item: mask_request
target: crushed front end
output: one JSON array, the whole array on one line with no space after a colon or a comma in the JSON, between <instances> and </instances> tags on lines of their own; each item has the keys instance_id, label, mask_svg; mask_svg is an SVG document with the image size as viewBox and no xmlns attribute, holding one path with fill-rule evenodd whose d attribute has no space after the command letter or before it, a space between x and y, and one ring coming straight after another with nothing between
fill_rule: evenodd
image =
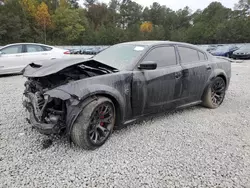
<instances>
[{"instance_id":1,"label":"crushed front end","mask_svg":"<svg viewBox=\"0 0 250 188\"><path fill-rule=\"evenodd\" d=\"M40 63L32 63L23 70L23 74L27 79L24 85L25 87L23 105L29 113L28 122L40 132L44 134L59 134L64 132L69 133L73 122L77 116L84 107L85 103L87 104L88 100L80 102L80 98L72 93L79 91L80 87L73 87L69 89L66 87L74 85L75 81L86 79L92 77L108 74L114 71L113 69L93 60L84 60L79 63L79 59L61 59ZM92 66L85 65L87 64Z\"/></svg>"},{"instance_id":2,"label":"crushed front end","mask_svg":"<svg viewBox=\"0 0 250 188\"><path fill-rule=\"evenodd\" d=\"M37 79L27 79L29 80L25 82L25 89L24 93L25 99L23 100L23 104L26 109L27 109L29 113L29 117L27 118L28 122L32 124L40 133L48 135L51 134L59 134L63 132L65 130L66 126L66 106L65 101L62 100L58 98L52 98L48 95L45 94L45 93L47 89L43 89L42 83Z\"/></svg>"}]
</instances>

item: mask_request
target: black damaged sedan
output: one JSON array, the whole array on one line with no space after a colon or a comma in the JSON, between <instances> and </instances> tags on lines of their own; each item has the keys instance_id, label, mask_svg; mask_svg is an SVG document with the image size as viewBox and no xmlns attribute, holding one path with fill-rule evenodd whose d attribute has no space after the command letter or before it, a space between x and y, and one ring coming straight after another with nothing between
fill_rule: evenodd
<instances>
[{"instance_id":1,"label":"black damaged sedan","mask_svg":"<svg viewBox=\"0 0 250 188\"><path fill-rule=\"evenodd\" d=\"M134 42L123 43L112 46L89 59L83 59L71 57L51 60L44 62L35 62L30 64L23 70L23 74L27 79L25 86L23 106L28 110L29 114L28 121L40 132L47 135L56 134L67 134L70 139L77 145L85 149L94 149L104 144L111 134L114 128L118 128L131 123L146 116L162 112L199 104L209 108L218 108L222 103L230 81L231 73L231 65L229 61L223 58L214 57L208 53L191 44L181 43L166 41L138 41Z\"/></svg>"}]
</instances>

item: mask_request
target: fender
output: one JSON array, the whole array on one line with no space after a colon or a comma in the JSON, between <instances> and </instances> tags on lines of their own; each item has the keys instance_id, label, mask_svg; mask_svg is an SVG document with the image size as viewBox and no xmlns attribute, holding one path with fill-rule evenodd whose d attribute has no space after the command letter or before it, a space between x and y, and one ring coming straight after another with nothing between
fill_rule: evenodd
<instances>
[{"instance_id":1,"label":"fender","mask_svg":"<svg viewBox=\"0 0 250 188\"><path fill-rule=\"evenodd\" d=\"M118 118L122 121L124 120L125 108L126 107L124 99L125 98L125 94L121 95L121 94L118 90L113 87L105 85L97 84L88 85L87 87L81 88L80 85L76 84L67 84L69 85L64 85L54 89L50 90L45 93L46 96L46 94L53 98L58 98L64 100L68 102L67 107L70 108L74 108L76 109L70 111L74 111L74 114L78 116L80 112L86 105L84 105L88 99L92 99L99 95L105 95L111 97L111 99L115 99L115 102L118 103L118 109L120 118ZM66 122L67 126L73 123L70 120ZM67 114L67 119L71 119L71 115ZM72 91L73 92L68 92L68 91Z\"/></svg>"},{"instance_id":2,"label":"fender","mask_svg":"<svg viewBox=\"0 0 250 188\"><path fill-rule=\"evenodd\" d=\"M224 79L225 77L226 85L227 87L229 82L229 81L227 76L225 75L227 75L225 71L223 69L219 69L217 68L212 72L214 73L210 75L207 85L210 83L211 83L211 82L215 77L222 76Z\"/></svg>"},{"instance_id":3,"label":"fender","mask_svg":"<svg viewBox=\"0 0 250 188\"><path fill-rule=\"evenodd\" d=\"M80 100L83 101L93 96L103 95L106 96L112 100L113 99L116 101L112 101L118 104L113 104L118 108L119 118L121 122L123 122L125 118L126 104L126 100L125 102L126 95L124 91L123 94L123 95L116 89L112 87L106 85L94 84L96 85L89 86L88 89L88 93L83 92L82 95L79 96Z\"/></svg>"},{"instance_id":4,"label":"fender","mask_svg":"<svg viewBox=\"0 0 250 188\"><path fill-rule=\"evenodd\" d=\"M94 95L102 95L102 94L111 96L113 98L117 101L121 108L122 114L123 114L125 106L125 100L124 102L125 94L121 95L121 94L118 90L113 87L105 85L97 84L88 85L87 87L81 88L80 84L69 84L67 85L61 86L57 88L50 90L45 93L46 96L46 94L53 98L59 98L63 100L76 99L78 100L73 102L72 101L72 105L76 105L87 98Z\"/></svg>"},{"instance_id":5,"label":"fender","mask_svg":"<svg viewBox=\"0 0 250 188\"><path fill-rule=\"evenodd\" d=\"M203 100L204 95L206 92L210 84L212 83L213 79L219 76L223 76L226 80L226 84L227 88L228 86L229 81L227 76L226 75L225 71L222 69L216 69L213 71L213 75L212 73L209 78L203 91L202 98Z\"/></svg>"}]
</instances>

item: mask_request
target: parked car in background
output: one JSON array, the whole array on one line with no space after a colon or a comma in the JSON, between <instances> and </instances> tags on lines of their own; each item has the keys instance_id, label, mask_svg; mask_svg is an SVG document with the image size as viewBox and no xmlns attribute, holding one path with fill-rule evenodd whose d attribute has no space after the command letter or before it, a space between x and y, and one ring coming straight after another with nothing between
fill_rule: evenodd
<instances>
[{"instance_id":1,"label":"parked car in background","mask_svg":"<svg viewBox=\"0 0 250 188\"><path fill-rule=\"evenodd\" d=\"M42 44L34 43L14 43L16 44L11 44L0 48L0 75L7 74L9 74L20 73L24 67L25 67L33 61L46 60L54 58L60 58L68 54L70 54L70 51Z\"/></svg>"},{"instance_id":2,"label":"parked car in background","mask_svg":"<svg viewBox=\"0 0 250 188\"><path fill-rule=\"evenodd\" d=\"M217 56L222 56L230 58L232 57L233 52L239 49L236 45L225 45L223 46L218 46L216 49L216 50L210 52L212 55Z\"/></svg>"},{"instance_id":3,"label":"parked car in background","mask_svg":"<svg viewBox=\"0 0 250 188\"><path fill-rule=\"evenodd\" d=\"M98 54L99 53L108 47L91 47L89 48L88 48L81 50L81 54L94 55Z\"/></svg>"},{"instance_id":4,"label":"parked car in background","mask_svg":"<svg viewBox=\"0 0 250 188\"><path fill-rule=\"evenodd\" d=\"M70 52L70 54L80 54L81 50L80 52L80 49L68 49Z\"/></svg>"},{"instance_id":5,"label":"parked car in background","mask_svg":"<svg viewBox=\"0 0 250 188\"><path fill-rule=\"evenodd\" d=\"M250 59L250 45L248 44L249 45L244 45L237 50L233 52L232 57L234 59Z\"/></svg>"},{"instance_id":6,"label":"parked car in background","mask_svg":"<svg viewBox=\"0 0 250 188\"><path fill-rule=\"evenodd\" d=\"M207 50L209 46L207 45L197 45L197 48L198 46L201 50L206 51L207 51Z\"/></svg>"},{"instance_id":7,"label":"parked car in background","mask_svg":"<svg viewBox=\"0 0 250 188\"><path fill-rule=\"evenodd\" d=\"M88 48L81 50L81 54L85 54L90 55L94 54L94 47L89 47L91 48Z\"/></svg>"},{"instance_id":8,"label":"parked car in background","mask_svg":"<svg viewBox=\"0 0 250 188\"><path fill-rule=\"evenodd\" d=\"M223 46L225 45L222 44L218 44L214 45L208 45L207 49L205 50L210 53L211 53L211 52L216 50L218 47Z\"/></svg>"},{"instance_id":9,"label":"parked car in background","mask_svg":"<svg viewBox=\"0 0 250 188\"><path fill-rule=\"evenodd\" d=\"M96 47L95 49L94 47L93 54L97 54L101 52L103 49L102 47Z\"/></svg>"},{"instance_id":10,"label":"parked car in background","mask_svg":"<svg viewBox=\"0 0 250 188\"><path fill-rule=\"evenodd\" d=\"M210 52L216 50L218 46L216 45L209 45L206 50L208 52Z\"/></svg>"},{"instance_id":11,"label":"parked car in background","mask_svg":"<svg viewBox=\"0 0 250 188\"><path fill-rule=\"evenodd\" d=\"M199 104L212 109L219 107L223 101L230 82L231 72L231 63L226 59L221 57L217 58L195 46L190 44L167 41L136 41L124 43L114 45L99 53L92 58L83 60L79 59L65 59L49 60L44 63L37 63L29 65L24 69L23 74L27 79L24 95L25 99L23 103L24 107L29 111L28 121L39 131L44 134L57 134L64 133L77 145L85 149L95 149L103 145L112 133L114 128L124 126L144 117L158 113L186 107Z\"/></svg>"}]
</instances>

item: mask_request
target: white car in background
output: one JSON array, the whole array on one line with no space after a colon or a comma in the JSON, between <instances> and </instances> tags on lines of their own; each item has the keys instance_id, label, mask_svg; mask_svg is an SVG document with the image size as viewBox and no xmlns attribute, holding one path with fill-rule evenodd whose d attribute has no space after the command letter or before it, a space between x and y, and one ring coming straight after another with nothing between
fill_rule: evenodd
<instances>
[{"instance_id":1,"label":"white car in background","mask_svg":"<svg viewBox=\"0 0 250 188\"><path fill-rule=\"evenodd\" d=\"M61 58L71 53L70 52L70 51L42 44L34 43L14 43L16 44L11 44L0 48L0 75L7 74L9 74L20 73L26 66L34 61L46 60L51 59L57 58Z\"/></svg>"}]
</instances>

